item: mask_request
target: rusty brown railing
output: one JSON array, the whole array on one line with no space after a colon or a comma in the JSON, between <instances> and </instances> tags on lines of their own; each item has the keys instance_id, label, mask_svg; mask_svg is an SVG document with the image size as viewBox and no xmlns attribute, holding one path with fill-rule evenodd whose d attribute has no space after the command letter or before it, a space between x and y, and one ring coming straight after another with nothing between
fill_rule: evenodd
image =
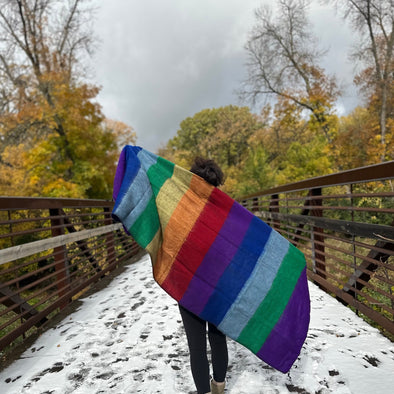
<instances>
[{"instance_id":1,"label":"rusty brown railing","mask_svg":"<svg viewBox=\"0 0 394 394\"><path fill-rule=\"evenodd\" d=\"M92 283L98 281L119 265L138 253L139 248L132 238L126 235L120 224L114 224L111 217L113 202L100 200L0 197L0 353L10 349L10 345L19 343L24 339L35 333L62 309L86 291Z\"/></svg>"},{"instance_id":2,"label":"rusty brown railing","mask_svg":"<svg viewBox=\"0 0 394 394\"><path fill-rule=\"evenodd\" d=\"M243 205L255 213L290 240L303 251L307 259L308 278L352 308L369 322L378 326L393 339L394 335L394 173L394 161L377 165L360 168L285 185L244 197L240 200Z\"/></svg>"}]
</instances>

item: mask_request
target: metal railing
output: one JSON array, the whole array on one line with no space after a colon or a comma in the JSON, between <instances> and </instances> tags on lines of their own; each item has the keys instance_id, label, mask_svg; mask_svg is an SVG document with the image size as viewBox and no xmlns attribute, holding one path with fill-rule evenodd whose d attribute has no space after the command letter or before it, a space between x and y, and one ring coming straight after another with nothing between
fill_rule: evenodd
<instances>
[{"instance_id":1,"label":"metal railing","mask_svg":"<svg viewBox=\"0 0 394 394\"><path fill-rule=\"evenodd\" d=\"M120 224L114 224L111 217L113 202L100 200L0 197L0 354L10 349L10 344L16 344L35 333L62 309L85 292L93 282L98 281L119 265L138 253L139 248L132 238L126 234Z\"/></svg>"},{"instance_id":2,"label":"metal railing","mask_svg":"<svg viewBox=\"0 0 394 394\"><path fill-rule=\"evenodd\" d=\"M278 187L242 198L241 203L275 228L303 251L307 259L308 275L310 279L388 333L394 336L394 161L312 179ZM120 224L114 224L111 218L112 202L100 200L0 197L0 353L5 351L41 329L52 317L87 290L92 283L98 281L120 264L138 253L139 247L124 231Z\"/></svg>"},{"instance_id":3,"label":"metal railing","mask_svg":"<svg viewBox=\"0 0 394 394\"><path fill-rule=\"evenodd\" d=\"M394 172L394 161L352 170L285 185L241 198L240 201L244 206L258 215L303 251L307 259L308 277L322 288L336 297L343 303L351 307L369 322L376 325L393 339L394 333Z\"/></svg>"}]
</instances>

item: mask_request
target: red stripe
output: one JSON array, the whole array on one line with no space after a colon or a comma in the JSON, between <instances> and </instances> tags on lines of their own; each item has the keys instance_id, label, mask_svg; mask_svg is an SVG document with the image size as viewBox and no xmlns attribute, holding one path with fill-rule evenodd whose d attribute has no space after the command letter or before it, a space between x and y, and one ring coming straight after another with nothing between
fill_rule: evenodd
<instances>
[{"instance_id":1,"label":"red stripe","mask_svg":"<svg viewBox=\"0 0 394 394\"><path fill-rule=\"evenodd\" d=\"M208 201L180 250L167 277L162 284L162 288L178 301L181 299L197 269L211 246L224 223L233 204L235 201L215 187Z\"/></svg>"}]
</instances>

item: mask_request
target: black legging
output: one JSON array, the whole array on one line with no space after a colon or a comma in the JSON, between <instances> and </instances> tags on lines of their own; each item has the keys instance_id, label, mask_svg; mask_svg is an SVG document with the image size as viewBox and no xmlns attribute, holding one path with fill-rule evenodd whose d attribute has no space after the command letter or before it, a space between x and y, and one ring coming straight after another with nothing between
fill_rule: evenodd
<instances>
[{"instance_id":1,"label":"black legging","mask_svg":"<svg viewBox=\"0 0 394 394\"><path fill-rule=\"evenodd\" d=\"M190 361L193 378L198 392L198 394L206 393L210 392L210 382L209 365L207 356L206 329L207 322L187 310L180 305L179 307L186 333L190 354ZM226 336L210 323L208 323L208 336L210 344L213 373L213 377L216 382L224 382L228 364L228 353L227 349Z\"/></svg>"}]
</instances>

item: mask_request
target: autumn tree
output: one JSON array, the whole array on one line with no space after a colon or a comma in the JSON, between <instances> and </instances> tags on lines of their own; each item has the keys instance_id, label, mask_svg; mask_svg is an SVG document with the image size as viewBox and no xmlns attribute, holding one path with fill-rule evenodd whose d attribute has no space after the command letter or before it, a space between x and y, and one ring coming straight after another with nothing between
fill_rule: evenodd
<instances>
[{"instance_id":1,"label":"autumn tree","mask_svg":"<svg viewBox=\"0 0 394 394\"><path fill-rule=\"evenodd\" d=\"M303 116L302 109L290 100L280 97L273 109L263 107L262 116L266 118L269 111L273 115L264 124L265 126L254 134L250 141L251 149L249 158L245 163L245 169L248 173L252 173L251 168L246 169L252 162L256 163L260 162L261 172L255 171L256 181L248 184L255 185L257 180L267 187L296 181L307 178L330 173L335 166L330 144L322 133L316 133L314 124Z\"/></svg>"},{"instance_id":2,"label":"autumn tree","mask_svg":"<svg viewBox=\"0 0 394 394\"><path fill-rule=\"evenodd\" d=\"M352 58L359 62L363 69L357 76L355 80L370 100L377 110L380 135L381 151L380 159L383 161L387 159L393 159L394 151L388 152L387 132L391 132L389 138L393 140L392 132L394 112L393 106L394 72L394 4L392 0L325 0L327 2L336 4L339 10L346 19L350 21L355 31L359 32L359 40L352 54Z\"/></svg>"},{"instance_id":3,"label":"autumn tree","mask_svg":"<svg viewBox=\"0 0 394 394\"><path fill-rule=\"evenodd\" d=\"M0 28L2 36L2 45L0 49L0 67L2 85L1 108L9 115L16 114L27 115L28 111L39 114L29 114L29 121L23 124L16 118L15 127L7 130L7 138L19 142L26 137L31 125L37 125L41 123L39 127L35 127L35 131L44 134L55 131L62 140L64 155L73 162L73 156L66 133L62 116L56 110L56 96L60 86L70 86L76 79L75 70L79 65L78 56L82 50L88 49L91 41L91 34L83 27L87 20L80 8L83 0L75 0L71 2L60 2L52 0L1 0L0 15ZM48 129L46 119L40 123L40 111L36 108L43 103L47 105L48 111L55 110L48 114L53 124Z\"/></svg>"},{"instance_id":4,"label":"autumn tree","mask_svg":"<svg viewBox=\"0 0 394 394\"><path fill-rule=\"evenodd\" d=\"M250 112L249 107L239 107L231 105L225 107L210 109L205 109L197 113L192 117L187 118L181 122L177 135L168 142L166 148L161 151L162 154L185 162L186 165L190 164L194 157L199 155L216 160L222 166L227 167L239 164L248 147L248 138L262 125L258 117Z\"/></svg>"},{"instance_id":5,"label":"autumn tree","mask_svg":"<svg viewBox=\"0 0 394 394\"><path fill-rule=\"evenodd\" d=\"M333 154L337 162L342 164L340 170L345 170L372 164L376 162L373 158L376 150L379 147L380 143L377 144L374 137L376 132L373 126L371 114L367 108L357 107L349 114L340 118L339 123L339 131L332 144L336 147Z\"/></svg>"},{"instance_id":6,"label":"autumn tree","mask_svg":"<svg viewBox=\"0 0 394 394\"><path fill-rule=\"evenodd\" d=\"M0 0L0 79L2 86L0 93L0 169L1 175L0 190L2 194L19 194L73 197L109 197L115 163L118 150L116 132L106 125L100 107L95 101L99 89L84 82L83 58L92 51L93 39L90 27L91 13L88 1L80 0L61 1L55 0ZM23 187L15 189L16 178L11 176L13 169Z\"/></svg>"},{"instance_id":7,"label":"autumn tree","mask_svg":"<svg viewBox=\"0 0 394 394\"><path fill-rule=\"evenodd\" d=\"M249 149L242 162L238 168L234 168L230 173L227 181L229 190L231 190L234 197L241 197L275 186L276 183L277 169L274 162L271 158L271 152L269 152L269 147L267 147L261 143L261 135L267 131L263 128L254 133L249 139Z\"/></svg>"},{"instance_id":8,"label":"autumn tree","mask_svg":"<svg viewBox=\"0 0 394 394\"><path fill-rule=\"evenodd\" d=\"M251 113L249 107L239 107L232 105L224 107L211 109L205 109L182 121L176 136L167 143L166 147L160 150L159 154L171 160L184 167L189 168L195 156L201 156L214 159L224 170L228 179L226 182L226 190L232 191L237 177L237 171L241 170L245 159L249 153L250 148L250 137L259 129L263 126L261 118L256 115Z\"/></svg>"},{"instance_id":9,"label":"autumn tree","mask_svg":"<svg viewBox=\"0 0 394 394\"><path fill-rule=\"evenodd\" d=\"M311 115L311 121L316 123L328 140L332 139L333 130L332 121L333 105L339 93L334 77L328 77L318 63L323 53L318 47L307 17L309 1L305 0L279 0L276 14L271 6L265 4L255 11L256 23L251 32L246 47L248 58L247 68L248 76L241 89L241 96L255 103L262 98L281 98L292 102Z\"/></svg>"},{"instance_id":10,"label":"autumn tree","mask_svg":"<svg viewBox=\"0 0 394 394\"><path fill-rule=\"evenodd\" d=\"M308 123L302 116L302 109L294 102L283 97L279 97L272 110L272 118L269 123L270 127L266 128L260 138L260 142L269 151L270 160L276 162L279 167L280 165L280 161L291 143L296 140L302 141L303 143L307 142L306 139Z\"/></svg>"}]
</instances>

